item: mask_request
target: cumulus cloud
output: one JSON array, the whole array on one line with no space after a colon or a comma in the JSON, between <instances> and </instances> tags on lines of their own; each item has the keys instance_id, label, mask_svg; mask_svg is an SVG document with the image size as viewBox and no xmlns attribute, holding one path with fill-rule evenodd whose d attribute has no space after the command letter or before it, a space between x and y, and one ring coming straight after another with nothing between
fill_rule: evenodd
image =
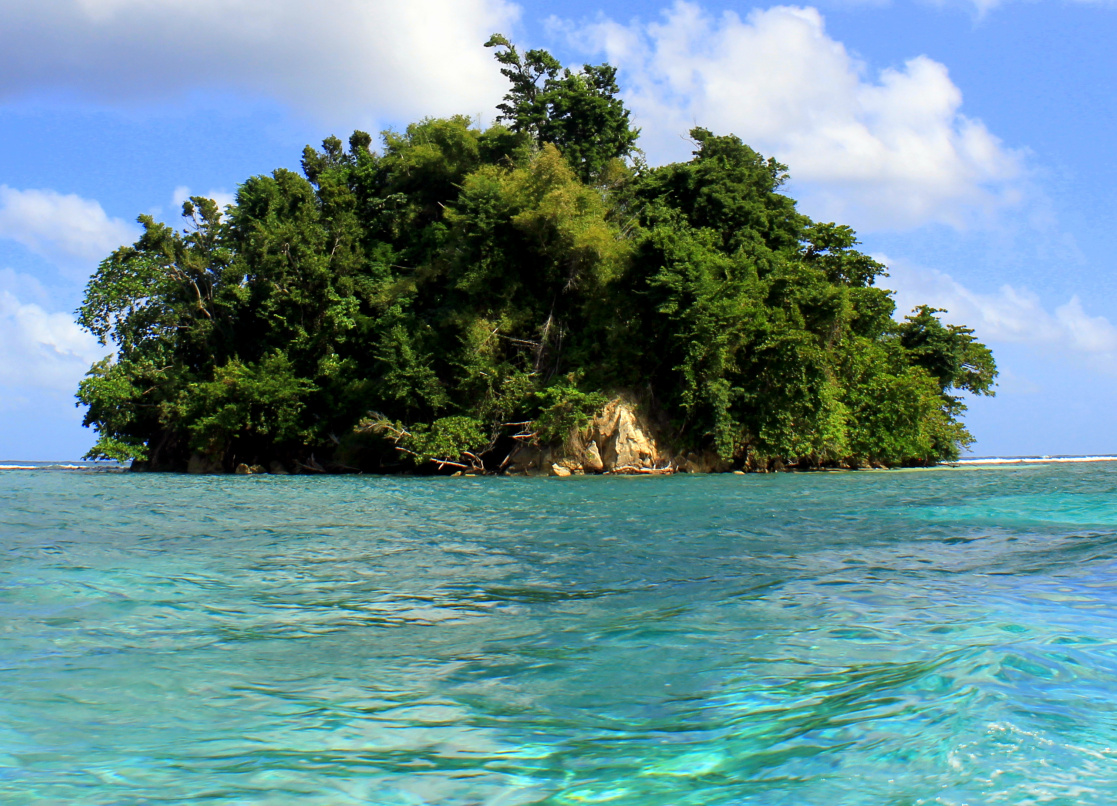
<instances>
[{"instance_id":1,"label":"cumulus cloud","mask_svg":"<svg viewBox=\"0 0 1117 806\"><path fill-rule=\"evenodd\" d=\"M719 133L735 133L754 147L787 163L814 215L855 222L859 227L909 227L937 221L961 228L1018 200L1017 182L1022 176L1022 155L1009 149L980 122L960 113L962 94L940 62L918 55L898 68L887 68L874 75L839 42L827 36L822 16L815 8L781 7L752 11L744 20L731 10L715 17L697 5L679 0L657 22L622 24L605 18L581 28L555 21L585 51L602 54L623 69L626 98L644 132L643 145L653 161L687 158L692 147L679 137L697 124Z\"/></svg>"},{"instance_id":2,"label":"cumulus cloud","mask_svg":"<svg viewBox=\"0 0 1117 806\"><path fill-rule=\"evenodd\" d=\"M98 202L72 194L64 195L51 190L19 190L0 184L0 237L12 239L63 268L73 268L84 274L120 245L133 242L139 233L136 226L117 218L110 218Z\"/></svg>"},{"instance_id":3,"label":"cumulus cloud","mask_svg":"<svg viewBox=\"0 0 1117 806\"><path fill-rule=\"evenodd\" d=\"M376 118L487 112L502 93L503 81L489 53L480 46L494 30L508 31L517 20L518 8L505 0L332 0L327 4L302 0L196 0L186 3L163 0L6 0L0 4L0 98L41 90L65 90L108 101L164 99L198 87L264 95L326 117L364 115Z\"/></svg>"},{"instance_id":4,"label":"cumulus cloud","mask_svg":"<svg viewBox=\"0 0 1117 806\"><path fill-rule=\"evenodd\" d=\"M98 344L95 338L78 327L69 313L50 312L37 304L23 302L8 290L0 290L0 387L7 394L13 389L33 389L72 392L92 363L108 354L109 350Z\"/></svg>"},{"instance_id":5,"label":"cumulus cloud","mask_svg":"<svg viewBox=\"0 0 1117 806\"><path fill-rule=\"evenodd\" d=\"M1088 314L1077 294L1063 304L1048 310L1035 292L1005 284L993 293L976 292L944 273L881 257L890 267L890 275L886 284L896 290L898 313L906 313L921 303L948 310L947 321L962 323L973 328L977 337L989 343L1017 343L1034 345L1057 353L1086 357L1099 368L1117 371L1117 328L1105 317Z\"/></svg>"}]
</instances>

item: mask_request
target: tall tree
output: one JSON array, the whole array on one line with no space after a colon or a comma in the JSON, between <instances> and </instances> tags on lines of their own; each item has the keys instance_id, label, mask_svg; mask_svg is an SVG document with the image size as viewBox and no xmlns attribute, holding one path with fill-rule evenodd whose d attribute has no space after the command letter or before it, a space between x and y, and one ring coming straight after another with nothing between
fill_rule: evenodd
<instances>
[{"instance_id":1,"label":"tall tree","mask_svg":"<svg viewBox=\"0 0 1117 806\"><path fill-rule=\"evenodd\" d=\"M502 34L494 34L485 45L496 49L496 58L503 66L500 71L509 79L511 86L500 106L501 120L507 122L514 131L528 133L538 145L550 143L556 146L584 181L591 181L598 177L611 161L627 157L635 151L640 131L631 128L630 114L619 97L615 66L604 64L595 66L586 64L579 73L564 68L545 50L530 50L522 55Z\"/></svg>"}]
</instances>

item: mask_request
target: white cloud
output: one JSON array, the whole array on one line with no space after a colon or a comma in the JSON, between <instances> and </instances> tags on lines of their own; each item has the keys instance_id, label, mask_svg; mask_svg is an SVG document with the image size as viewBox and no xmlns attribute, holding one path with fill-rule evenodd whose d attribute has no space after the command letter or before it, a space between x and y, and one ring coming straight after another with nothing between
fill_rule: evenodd
<instances>
[{"instance_id":1,"label":"white cloud","mask_svg":"<svg viewBox=\"0 0 1117 806\"><path fill-rule=\"evenodd\" d=\"M98 202L72 194L64 195L51 190L19 190L0 184L0 237L12 239L63 268L74 268L85 276L100 261L121 245L133 242L138 234L138 227L117 218L110 218Z\"/></svg>"},{"instance_id":2,"label":"white cloud","mask_svg":"<svg viewBox=\"0 0 1117 806\"><path fill-rule=\"evenodd\" d=\"M483 43L494 30L509 32L518 18L518 8L506 0L332 0L326 4L300 0L196 0L186 3L169 0L4 0L0 5L0 97L60 89L108 101L165 99L198 87L264 95L329 118L363 116L381 119L455 113L473 114L490 110L503 91L503 79Z\"/></svg>"},{"instance_id":3,"label":"white cloud","mask_svg":"<svg viewBox=\"0 0 1117 806\"><path fill-rule=\"evenodd\" d=\"M825 217L852 221L859 227L909 227L937 221L962 229L1018 200L1017 182L1022 176L1021 154L1006 148L982 123L960 114L962 95L943 65L925 56L916 56L899 68L888 68L874 75L839 42L827 36L822 16L816 9L780 6L751 12L743 21L734 11L713 16L695 4L678 0L658 22L622 25L606 18L579 30L568 24L554 22L584 49L603 54L622 69L627 101L643 131L644 146L653 161L688 158L691 146L680 138L695 125L738 136L754 147L787 163L811 210Z\"/></svg>"},{"instance_id":4,"label":"white cloud","mask_svg":"<svg viewBox=\"0 0 1117 806\"><path fill-rule=\"evenodd\" d=\"M0 290L0 387L6 396L14 389L36 389L74 392L80 380L93 362L105 356L110 351L97 343L95 338L78 327L70 313L50 312L36 304L23 302L8 290Z\"/></svg>"},{"instance_id":5,"label":"white cloud","mask_svg":"<svg viewBox=\"0 0 1117 806\"><path fill-rule=\"evenodd\" d=\"M0 292L6 291L19 299L36 303L41 305L48 304L53 295L52 290L47 288L38 278L26 273L18 272L10 268L2 268L0 272Z\"/></svg>"},{"instance_id":6,"label":"white cloud","mask_svg":"<svg viewBox=\"0 0 1117 806\"><path fill-rule=\"evenodd\" d=\"M227 191L212 189L203 194L199 194L192 192L188 186L178 186L173 191L171 204L173 213L177 214L181 211L183 203L188 200L191 196L202 195L216 202L221 210L235 202L235 194Z\"/></svg>"},{"instance_id":7,"label":"white cloud","mask_svg":"<svg viewBox=\"0 0 1117 806\"><path fill-rule=\"evenodd\" d=\"M57 289L44 287L35 277L6 268L0 270L0 459L11 460L41 459L46 460L71 459L81 455L93 440L91 434L80 426L83 411L76 407L74 397L78 384L91 364L110 352L93 338L76 327L71 314L58 312Z\"/></svg>"},{"instance_id":8,"label":"white cloud","mask_svg":"<svg viewBox=\"0 0 1117 806\"><path fill-rule=\"evenodd\" d=\"M949 275L933 270L916 267L901 261L891 261L882 256L877 258L889 264L890 276L883 284L896 289L897 314L907 314L918 304L947 309L945 320L973 328L978 339L990 343L1017 343L1034 345L1057 353L1088 357L1094 365L1111 371L1117 369L1117 328L1106 317L1087 314L1077 294L1064 304L1049 310L1034 292L1005 284L994 293L979 293L968 288Z\"/></svg>"},{"instance_id":9,"label":"white cloud","mask_svg":"<svg viewBox=\"0 0 1117 806\"><path fill-rule=\"evenodd\" d=\"M1075 295L1065 304L1055 309L1055 317L1069 338L1070 343L1080 350L1090 353L1117 353L1117 328L1104 316L1091 316L1084 311L1079 297Z\"/></svg>"}]
</instances>

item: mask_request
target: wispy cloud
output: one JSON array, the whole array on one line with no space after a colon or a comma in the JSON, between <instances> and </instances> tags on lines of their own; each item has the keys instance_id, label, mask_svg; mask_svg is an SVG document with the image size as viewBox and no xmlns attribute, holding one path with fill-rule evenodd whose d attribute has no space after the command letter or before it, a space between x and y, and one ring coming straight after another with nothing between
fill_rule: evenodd
<instances>
[{"instance_id":1,"label":"wispy cloud","mask_svg":"<svg viewBox=\"0 0 1117 806\"><path fill-rule=\"evenodd\" d=\"M937 0L936 4L945 7L955 6L959 5L972 7L975 17L979 19L985 18L991 12L1006 5L1010 5L1013 0L959 0ZM1104 8L1117 8L1117 0L1062 0L1065 3L1094 6ZM1032 3L1036 0L1028 0Z\"/></svg>"},{"instance_id":2,"label":"wispy cloud","mask_svg":"<svg viewBox=\"0 0 1117 806\"><path fill-rule=\"evenodd\" d=\"M1097 368L1112 372L1117 370L1117 327L1105 316L1089 314L1077 294L1061 305L1048 308L1033 291L1006 284L993 293L976 292L949 275L935 270L918 267L905 261L878 256L890 265L890 276L883 284L896 290L898 313L906 313L920 303L947 310L946 320L971 326L979 338L989 343L1014 343L1032 345L1037 348L1070 357L1084 358Z\"/></svg>"},{"instance_id":3,"label":"wispy cloud","mask_svg":"<svg viewBox=\"0 0 1117 806\"><path fill-rule=\"evenodd\" d=\"M121 219L109 217L98 202L75 195L40 189L20 190L0 184L0 238L12 239L64 269L86 277L97 263L121 245L134 241L138 233L138 227Z\"/></svg>"}]
</instances>

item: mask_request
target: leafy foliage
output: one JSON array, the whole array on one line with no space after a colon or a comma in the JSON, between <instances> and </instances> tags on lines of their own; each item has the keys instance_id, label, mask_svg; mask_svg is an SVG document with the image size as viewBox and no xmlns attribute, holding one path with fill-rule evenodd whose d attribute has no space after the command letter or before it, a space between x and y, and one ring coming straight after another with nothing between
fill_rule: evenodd
<instances>
[{"instance_id":1,"label":"leafy foliage","mask_svg":"<svg viewBox=\"0 0 1117 806\"><path fill-rule=\"evenodd\" d=\"M584 65L581 73L565 69L546 51L532 49L521 55L505 37L495 33L485 45L497 49L496 57L511 85L503 103L498 106L502 114L500 120L509 124L512 131L526 133L538 145L549 143L557 147L582 180L589 182L598 177L613 160L629 156L635 151L639 132L630 127L630 115L619 98L615 67L608 65Z\"/></svg>"},{"instance_id":2,"label":"leafy foliage","mask_svg":"<svg viewBox=\"0 0 1117 806\"><path fill-rule=\"evenodd\" d=\"M848 226L809 221L781 191L788 169L731 137L695 128L693 160L654 168L629 162L637 141L609 64L568 72L545 51L520 51L496 34L489 43L510 82L500 123L482 131L464 116L424 120L383 136L379 153L364 131L303 150L302 175L282 169L246 180L226 211L201 196L184 203L181 231L141 215L142 237L107 257L89 283L77 321L118 353L93 367L77 392L99 437L89 456L134 459L154 468L181 469L195 453L229 470L239 462L373 470L499 468L520 433L556 445L586 424L613 392L635 389L668 427L677 450L711 449L738 466L763 467L773 460L804 465L874 462L923 464L954 457L971 438L960 422L964 394L992 394L997 367L969 328L945 324L925 305L898 323L891 294L875 285L886 268L863 253Z\"/></svg>"},{"instance_id":3,"label":"leafy foliage","mask_svg":"<svg viewBox=\"0 0 1117 806\"><path fill-rule=\"evenodd\" d=\"M568 377L539 392L536 396L540 405L539 412L534 421L537 436L544 443L562 443L574 431L581 431L589 424L594 414L602 408L608 401L605 395L599 392L585 392L577 386L575 373L571 373Z\"/></svg>"}]
</instances>

